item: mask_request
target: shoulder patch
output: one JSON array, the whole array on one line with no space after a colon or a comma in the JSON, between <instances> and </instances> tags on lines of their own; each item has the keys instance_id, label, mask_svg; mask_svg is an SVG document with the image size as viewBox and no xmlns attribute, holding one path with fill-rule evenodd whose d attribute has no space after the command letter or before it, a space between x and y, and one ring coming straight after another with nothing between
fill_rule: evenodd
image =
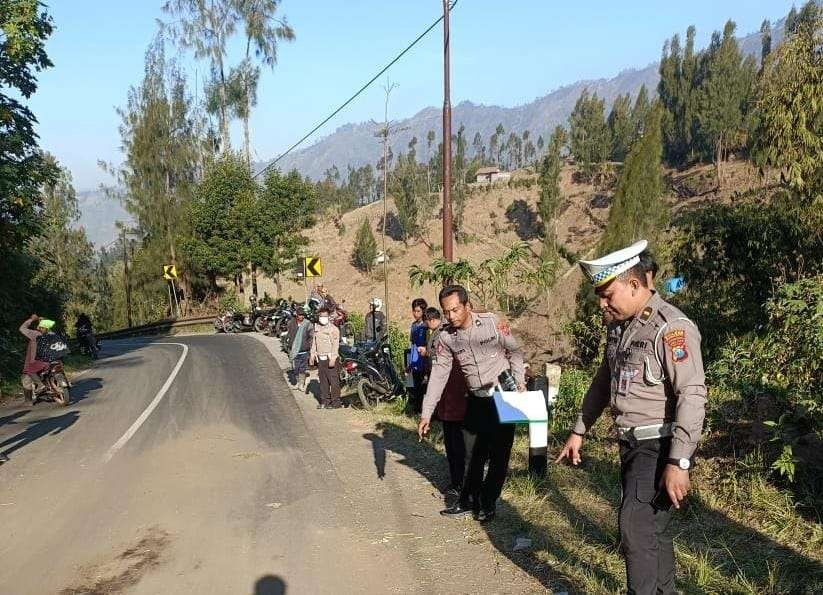
<instances>
[{"instance_id":1,"label":"shoulder patch","mask_svg":"<svg viewBox=\"0 0 823 595\"><path fill-rule=\"evenodd\" d=\"M686 331L683 329L676 329L664 334L663 339L665 343L671 351L672 359L675 363L679 363L688 359L688 351L686 345Z\"/></svg>"},{"instance_id":2,"label":"shoulder patch","mask_svg":"<svg viewBox=\"0 0 823 595\"><path fill-rule=\"evenodd\" d=\"M649 320L653 312L653 308L649 306L648 306L643 309L643 310L640 315L640 319L645 322Z\"/></svg>"}]
</instances>

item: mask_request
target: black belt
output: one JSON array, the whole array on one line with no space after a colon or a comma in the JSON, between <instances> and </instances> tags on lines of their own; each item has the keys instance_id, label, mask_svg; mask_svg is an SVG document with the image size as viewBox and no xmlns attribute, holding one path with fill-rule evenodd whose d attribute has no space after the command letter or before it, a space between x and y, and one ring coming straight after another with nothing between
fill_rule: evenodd
<instances>
[{"instance_id":1,"label":"black belt","mask_svg":"<svg viewBox=\"0 0 823 595\"><path fill-rule=\"evenodd\" d=\"M475 388L470 388L468 391L469 396L480 398L489 398L493 395L488 394L493 385L489 385L485 387Z\"/></svg>"}]
</instances>

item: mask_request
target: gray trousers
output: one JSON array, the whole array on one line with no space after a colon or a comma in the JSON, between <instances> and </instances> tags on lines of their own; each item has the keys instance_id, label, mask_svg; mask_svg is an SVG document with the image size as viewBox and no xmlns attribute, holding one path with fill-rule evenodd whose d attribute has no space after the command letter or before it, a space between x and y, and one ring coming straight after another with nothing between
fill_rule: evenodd
<instances>
[{"instance_id":1,"label":"gray trousers","mask_svg":"<svg viewBox=\"0 0 823 595\"><path fill-rule=\"evenodd\" d=\"M667 531L672 511L658 511L651 505L668 455L670 439L648 440L633 444L620 441L622 499L619 517L621 548L626 563L628 595L675 594L675 562L672 537Z\"/></svg>"}]
</instances>

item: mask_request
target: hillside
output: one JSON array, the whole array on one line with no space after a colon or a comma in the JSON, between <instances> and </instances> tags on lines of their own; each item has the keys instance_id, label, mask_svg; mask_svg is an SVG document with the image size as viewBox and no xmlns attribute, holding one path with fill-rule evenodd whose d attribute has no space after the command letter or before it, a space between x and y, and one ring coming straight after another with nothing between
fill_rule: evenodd
<instances>
[{"instance_id":1,"label":"hillside","mask_svg":"<svg viewBox=\"0 0 823 595\"><path fill-rule=\"evenodd\" d=\"M528 221L536 212L538 189L535 183L531 188L510 188L506 184L486 190L473 188L465 210L466 230L471 237L470 241L455 245L455 258L465 258L474 264L503 253L530 227ZM349 261L357 228L364 218L368 219L380 244L379 225L382 215L382 203L374 203L347 213L343 218L344 232L339 232L332 221L323 221L307 232L310 242L305 253L323 258L324 276L320 279L339 302L345 299L347 310L364 313L371 296L384 297L384 286L381 270L370 275L359 272ZM548 313L544 301L538 301L521 316L511 319L512 327L525 344L529 361L536 363L568 355L568 346L562 331L563 325L573 318L576 293L581 280L579 268L563 262L557 283L551 293ZM604 192L572 180L573 167L565 166L562 176L563 201L558 222L558 238L564 246L579 256L591 255L606 225L613 189ZM427 224L428 237L438 249L431 253L422 241L407 245L386 237L387 250L390 256L389 273L390 319L404 326L410 319L409 307L412 299L421 296L435 305L437 287L426 286L420 290L412 290L408 278L409 267L414 264L426 266L440 254L441 222L436 215ZM753 170L746 163L733 163L726 166L732 191L715 194L712 166L700 166L681 172L665 171L669 194L666 199L673 212L699 202L725 200L760 183ZM302 299L306 290L305 286L285 279L282 284L282 295ZM276 296L277 290L271 279L261 278L258 282L258 292ZM516 201L523 201L520 218L507 218L506 209ZM514 179L534 178L534 174L525 169L515 173ZM539 253L539 240L531 239L528 243ZM661 277L670 274L662 270ZM394 208L390 200L389 211Z\"/></svg>"},{"instance_id":2,"label":"hillside","mask_svg":"<svg viewBox=\"0 0 823 595\"><path fill-rule=\"evenodd\" d=\"M507 132L529 130L535 139L541 134L548 138L548 132L558 124L565 124L581 92L586 89L605 99L607 111L618 95L628 93L634 97L643 84L651 92L655 91L659 78L657 62L644 67L626 69L610 79L582 80L555 90L527 104L513 107L487 106L465 101L453 107L453 128L455 132L461 123L465 126L470 140L479 131L486 143L499 122ZM326 170L335 164L345 174L347 164L355 167L378 162L381 149L374 136L380 125L369 122L343 124L331 134L318 140L311 146L287 155L277 165L284 172L295 168L304 175L316 180L321 178ZM409 118L394 123L402 130L392 137L391 147L394 154L404 151L413 135L419 140L417 150L419 159L426 160L431 156L425 141L427 132L433 129L439 137L441 125L441 108L427 107ZM758 32L738 38L742 51L759 58L761 49L761 37ZM784 18L774 24L772 31L773 44L778 45L783 39ZM258 163L255 167L259 170L265 163ZM435 141L431 151L438 149Z\"/></svg>"}]
</instances>

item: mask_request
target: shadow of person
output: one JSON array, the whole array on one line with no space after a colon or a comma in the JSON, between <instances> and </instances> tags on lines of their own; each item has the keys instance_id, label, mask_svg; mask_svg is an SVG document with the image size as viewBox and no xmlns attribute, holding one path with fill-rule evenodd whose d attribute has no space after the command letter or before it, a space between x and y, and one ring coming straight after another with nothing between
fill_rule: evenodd
<instances>
[{"instance_id":1,"label":"shadow of person","mask_svg":"<svg viewBox=\"0 0 823 595\"><path fill-rule=\"evenodd\" d=\"M0 426L8 424L15 424L19 422L14 421L32 411L28 409L17 411L7 416L0 417Z\"/></svg>"},{"instance_id":2,"label":"shadow of person","mask_svg":"<svg viewBox=\"0 0 823 595\"><path fill-rule=\"evenodd\" d=\"M383 438L373 433L368 433L363 435L363 437L371 442L377 475L380 480L384 479L385 475L386 451L383 442L384 442Z\"/></svg>"},{"instance_id":3,"label":"shadow of person","mask_svg":"<svg viewBox=\"0 0 823 595\"><path fill-rule=\"evenodd\" d=\"M102 378L85 378L74 383L70 391L70 394L72 402L76 402L81 401L89 397L89 394L102 388Z\"/></svg>"},{"instance_id":4,"label":"shadow of person","mask_svg":"<svg viewBox=\"0 0 823 595\"><path fill-rule=\"evenodd\" d=\"M278 576L270 575L265 575L256 581L254 588L253 595L284 595L287 589L285 581Z\"/></svg>"},{"instance_id":5,"label":"shadow of person","mask_svg":"<svg viewBox=\"0 0 823 595\"><path fill-rule=\"evenodd\" d=\"M313 398L319 403L321 402L320 395L320 384L318 378L313 378L308 381L306 390L308 395L309 395Z\"/></svg>"},{"instance_id":6,"label":"shadow of person","mask_svg":"<svg viewBox=\"0 0 823 595\"><path fill-rule=\"evenodd\" d=\"M716 574L715 582L725 582L733 592L732 582L741 582L754 587L757 592L773 591L774 568L785 577L804 577L806 584L803 590L799 591L785 579L781 586L786 588L787 592L823 592L823 564L814 559L778 542L757 530L736 521L704 500L698 491L688 496L689 504L687 509L674 512L669 530L675 536L675 543L678 550L678 586L690 593L706 592L707 587L699 583L696 577L682 567L696 559L708 564ZM606 483L595 479L604 474L609 466L616 470L619 464L616 457L613 461L588 454L580 468L585 489L591 491L610 503L616 517L620 504L620 491L610 489ZM562 494L548 482L546 494L549 501L571 521L579 519L573 507L565 507ZM590 538L598 540L599 527L594 529L587 523L582 523L577 529Z\"/></svg>"},{"instance_id":7,"label":"shadow of person","mask_svg":"<svg viewBox=\"0 0 823 595\"><path fill-rule=\"evenodd\" d=\"M493 546L502 554L541 583L547 589L574 592L573 579L561 571L538 559L530 552L513 552L514 540L518 536L530 531L531 525L513 506L502 500L498 503L496 521L483 526ZM429 481L439 491L449 483L448 468L444 456L436 450L431 439L421 443L417 441L417 433L392 423L379 423L376 430L383 432L383 448L404 456L399 462L415 470ZM578 539L569 539L569 535L550 535L542 533L538 540L540 546L557 558L595 577L610 589L616 591L622 587L622 579L579 552L573 551ZM574 519L577 523L585 515L581 514ZM586 519L586 525L594 525L592 521ZM364 438L372 440L367 433ZM612 538L602 537L612 542Z\"/></svg>"},{"instance_id":8,"label":"shadow of person","mask_svg":"<svg viewBox=\"0 0 823 595\"><path fill-rule=\"evenodd\" d=\"M0 454L8 455L47 435L57 435L75 423L79 417L79 412L75 411L71 411L61 415L29 422L25 430L10 438L0 443L0 448L6 447Z\"/></svg>"}]
</instances>

